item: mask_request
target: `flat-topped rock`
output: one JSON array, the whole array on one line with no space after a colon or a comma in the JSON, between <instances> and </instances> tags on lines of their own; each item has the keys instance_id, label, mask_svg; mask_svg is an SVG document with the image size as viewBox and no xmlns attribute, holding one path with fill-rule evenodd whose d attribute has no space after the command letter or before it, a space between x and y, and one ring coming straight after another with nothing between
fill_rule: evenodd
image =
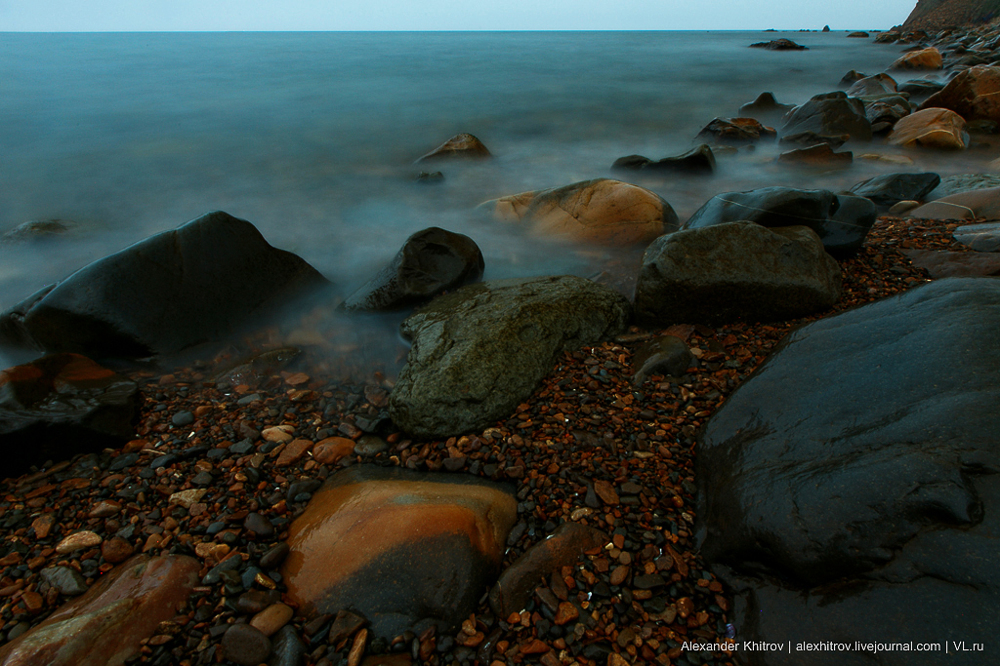
<instances>
[{"instance_id":1,"label":"flat-topped rock","mask_svg":"<svg viewBox=\"0 0 1000 666\"><path fill-rule=\"evenodd\" d=\"M927 203L908 212L907 217L938 219L973 219L977 218L1000 219L1000 187L995 187L967 191L943 197Z\"/></svg>"}]
</instances>

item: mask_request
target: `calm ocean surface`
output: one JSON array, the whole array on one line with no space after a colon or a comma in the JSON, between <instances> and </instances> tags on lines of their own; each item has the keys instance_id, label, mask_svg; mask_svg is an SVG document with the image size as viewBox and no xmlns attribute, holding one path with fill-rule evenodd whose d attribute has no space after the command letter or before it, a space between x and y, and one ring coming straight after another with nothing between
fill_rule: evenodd
<instances>
[{"instance_id":1,"label":"calm ocean surface","mask_svg":"<svg viewBox=\"0 0 1000 666\"><path fill-rule=\"evenodd\" d=\"M631 180L662 194L684 219L716 192L772 185L843 187L885 168L859 162L846 173L823 175L798 173L772 164L776 146L719 158L719 172L712 178L631 178L609 171L615 158L637 153L656 159L689 150L698 131L716 116L729 117L763 91L772 91L782 103L802 103L814 94L834 90L850 68L872 74L885 70L903 48L847 38L843 33L681 32L473 32L464 33L200 33L0 34L0 233L28 220L59 218L77 223L76 235L54 243L0 247L0 307L6 307L97 258L217 208L252 221L273 245L299 253L348 293L395 253L406 236L431 224L471 235L486 255L486 278L568 272L589 276L612 256L603 248L586 251L525 239L515 230L470 214L476 204L498 196L607 176ZM446 174L442 184L417 185L413 160L458 132L475 133L498 158L483 164L434 164ZM747 48L750 43L787 36L810 48L806 52L774 52Z\"/></svg>"}]
</instances>

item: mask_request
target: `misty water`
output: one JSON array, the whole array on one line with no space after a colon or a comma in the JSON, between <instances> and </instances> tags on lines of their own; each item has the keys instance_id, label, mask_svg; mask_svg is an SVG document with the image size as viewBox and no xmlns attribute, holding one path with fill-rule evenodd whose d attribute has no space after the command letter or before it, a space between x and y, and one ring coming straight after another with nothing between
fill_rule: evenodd
<instances>
[{"instance_id":1,"label":"misty water","mask_svg":"<svg viewBox=\"0 0 1000 666\"><path fill-rule=\"evenodd\" d=\"M487 278L565 273L590 275L615 261L613 250L544 243L472 213L478 203L504 195L599 177L615 177L648 187L668 200L683 220L715 193L773 185L842 188L877 172L924 169L881 165L859 159L849 170L830 173L803 172L774 165L777 144L719 157L714 177L632 177L609 170L615 159L635 153L657 159L693 148L695 134L716 116L729 117L763 91L772 91L781 103L802 103L814 94L832 91L850 68L870 74L884 71L904 48L847 38L845 33L681 32L473 32L465 33L188 33L4 34L0 44L0 233L31 219L72 220L75 233L54 243L0 246L0 307L5 308L91 261L214 209L252 221L272 245L298 253L335 283L345 296L394 255L407 235L432 225L469 235L483 248ZM477 135L496 157L488 162L414 165L412 161L460 131ZM748 48L749 43L788 36L810 50L779 52ZM443 183L416 184L419 170L443 170ZM951 157L938 161L942 173L970 170ZM892 152L877 141L856 151Z\"/></svg>"}]
</instances>

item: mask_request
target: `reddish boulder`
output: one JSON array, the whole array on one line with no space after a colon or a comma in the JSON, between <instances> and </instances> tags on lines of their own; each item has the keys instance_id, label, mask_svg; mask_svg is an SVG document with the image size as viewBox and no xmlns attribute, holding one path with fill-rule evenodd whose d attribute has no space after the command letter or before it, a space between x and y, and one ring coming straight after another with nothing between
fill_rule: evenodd
<instances>
[{"instance_id":1,"label":"reddish boulder","mask_svg":"<svg viewBox=\"0 0 1000 666\"><path fill-rule=\"evenodd\" d=\"M895 61L890 67L890 69L917 69L934 70L941 69L943 64L943 59L941 54L934 46L904 54Z\"/></svg>"},{"instance_id":2,"label":"reddish boulder","mask_svg":"<svg viewBox=\"0 0 1000 666\"><path fill-rule=\"evenodd\" d=\"M889 144L910 148L921 147L949 150L965 150L968 144L968 136L965 130L965 122L962 117L952 111L942 108L927 108L900 119L893 128L888 137Z\"/></svg>"},{"instance_id":3,"label":"reddish boulder","mask_svg":"<svg viewBox=\"0 0 1000 666\"><path fill-rule=\"evenodd\" d=\"M967 121L982 119L1000 121L1000 66L973 66L962 72L948 83L944 88L927 99L919 108L946 108L958 113Z\"/></svg>"}]
</instances>

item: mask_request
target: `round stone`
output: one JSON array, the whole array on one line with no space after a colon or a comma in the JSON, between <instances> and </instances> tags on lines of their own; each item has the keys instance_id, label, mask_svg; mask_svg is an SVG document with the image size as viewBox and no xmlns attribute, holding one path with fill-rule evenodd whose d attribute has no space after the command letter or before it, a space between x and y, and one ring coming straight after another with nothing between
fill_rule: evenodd
<instances>
[{"instance_id":1,"label":"round stone","mask_svg":"<svg viewBox=\"0 0 1000 666\"><path fill-rule=\"evenodd\" d=\"M271 651L271 643L268 637L258 629L247 624L234 624L225 633L222 640L223 655L227 659L241 666L257 666L266 661Z\"/></svg>"}]
</instances>

